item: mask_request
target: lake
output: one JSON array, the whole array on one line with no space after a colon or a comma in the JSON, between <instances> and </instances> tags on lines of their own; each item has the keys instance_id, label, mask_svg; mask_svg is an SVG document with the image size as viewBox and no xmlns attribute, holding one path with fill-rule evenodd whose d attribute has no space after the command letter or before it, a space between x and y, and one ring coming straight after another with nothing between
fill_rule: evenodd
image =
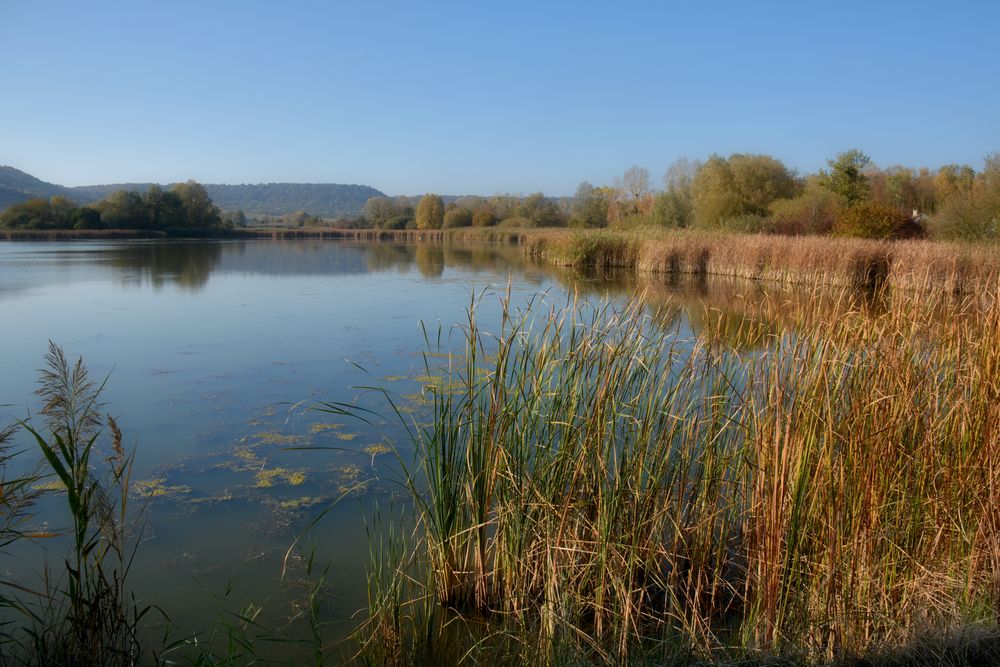
<instances>
[{"instance_id":1,"label":"lake","mask_svg":"<svg viewBox=\"0 0 1000 667\"><path fill-rule=\"evenodd\" d=\"M141 605L156 604L164 613L148 616L149 647L193 636L218 644L235 625L250 638L303 638L303 646L255 640L256 653L284 657L309 649L309 610L315 600L327 650L365 619L369 592L366 571L373 549L399 543L412 527L413 497L401 472L423 454L449 472L425 484L441 493L456 479L466 496L440 495L447 540L412 542L415 556L437 553L445 567L411 564L416 576L442 577L430 589L460 613L541 600L538 581L551 579L558 593L565 572L591 573L598 542L620 559L650 558L646 618L659 633L689 612L729 636L719 641L768 643L776 627L790 636L838 622L849 646L912 624L933 602L925 599L894 616L898 596L916 591L931 566L979 582L996 581L987 557L996 536L981 507L994 504L995 466L998 307L988 293L959 295L781 286L693 277L575 273L529 262L516 245L408 244L321 240L0 243L0 306L4 314L0 425L40 412L34 391L50 340L85 361L136 460L130 504L142 530L129 581ZM501 332L502 297L516 310L531 304L539 321L638 296L638 304L606 328L569 323L546 342L523 337L520 375L493 373L504 345L485 334L478 366L469 371L486 398L437 422L464 453L453 461L408 437L431 420L429 395L455 396L448 373L473 305L478 332ZM68 554L66 496L47 478L33 525L63 536L16 543L3 558L2 576L30 588L41 589L44 566L59 573ZM887 606L878 614L860 614L872 600L850 598L850 613L830 618L828 610L855 594L858 576L874 583ZM993 618L990 597L935 621L947 628ZM516 554L518 567L469 578L472 541L489 554L472 563L500 564L500 554ZM453 623L439 625L431 640L460 653L502 613L450 643ZM36 446L21 431L13 473L42 469ZM607 594L625 591L619 604L632 605L632 569L611 567ZM706 602L701 585L746 593L747 601ZM780 525L806 526L793 543L757 539L783 534ZM590 581L583 575L564 580L580 583L576 604L589 605ZM91 462L100 475L112 443L105 436ZM701 579L689 579L689 563L709 554ZM482 469L503 493L480 496ZM528 605L521 612L531 626L549 612ZM951 600L968 595L961 578L952 578ZM583 606L576 622L598 624ZM782 581L797 583L767 588L749 583ZM489 520L472 511L481 497ZM763 609L765 622L741 609ZM373 648L394 651L392 638ZM786 603L805 611L784 616ZM548 566L549 548L561 564Z\"/></svg>"},{"instance_id":2,"label":"lake","mask_svg":"<svg viewBox=\"0 0 1000 667\"><path fill-rule=\"evenodd\" d=\"M4 315L0 400L8 422L39 410L33 393L49 340L62 347L72 360L82 355L95 380L108 380L102 396L136 453L135 505L145 502L143 538L131 579L142 600L162 605L180 634L211 628L222 613L258 604L263 626L281 626L308 591L301 555L315 549L316 562L330 564L325 617L343 632L366 602L363 569L370 551L364 521L375 505L390 512L402 496L391 447L408 452L405 431L383 395L364 386L391 390L404 415L418 417L426 402L420 389L436 380L433 368L442 358L423 355L443 332L443 349L474 298L482 299L476 315L486 330L499 323L499 297L508 291L516 306L538 296L561 305L576 288L595 298L630 293L635 286L621 281L573 276L526 263L517 246L396 245L349 242L347 241L164 241L0 243L0 307ZM17 547L8 569L19 581L38 584L40 559L59 567L67 544L56 540ZM66 528L61 495L49 493L39 505L39 520L56 529ZM318 402L354 404L379 414L364 421L310 409ZM279 580L287 550L311 519L326 509L325 517L292 553L284 586ZM707 293L705 286L683 284L667 289L694 304ZM40 462L22 433L23 467Z\"/></svg>"}]
</instances>

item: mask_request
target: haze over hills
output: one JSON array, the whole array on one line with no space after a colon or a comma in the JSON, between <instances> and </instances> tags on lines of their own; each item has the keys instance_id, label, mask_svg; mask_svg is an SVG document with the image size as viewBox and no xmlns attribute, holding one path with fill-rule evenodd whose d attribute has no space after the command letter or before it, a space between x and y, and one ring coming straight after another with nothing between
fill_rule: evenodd
<instances>
[{"instance_id":1,"label":"haze over hills","mask_svg":"<svg viewBox=\"0 0 1000 667\"><path fill-rule=\"evenodd\" d=\"M380 191L367 185L322 183L269 183L265 184L204 184L208 194L222 210L242 210L248 214L280 215L301 211L314 215L331 218L360 215L368 198L385 195ZM43 181L13 167L0 166L0 209L33 198L48 198L54 196L64 196L80 204L92 203L101 200L117 190L131 190L146 191L153 183L128 183L67 187Z\"/></svg>"}]
</instances>

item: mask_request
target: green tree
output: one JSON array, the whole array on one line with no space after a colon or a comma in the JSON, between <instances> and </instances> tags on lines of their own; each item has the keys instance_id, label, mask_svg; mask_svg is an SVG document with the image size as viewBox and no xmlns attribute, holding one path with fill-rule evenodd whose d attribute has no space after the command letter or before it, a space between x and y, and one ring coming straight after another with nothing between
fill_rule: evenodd
<instances>
[{"instance_id":1,"label":"green tree","mask_svg":"<svg viewBox=\"0 0 1000 667\"><path fill-rule=\"evenodd\" d=\"M184 226L186 219L184 203L177 192L164 190L158 185L153 184L142 197L146 208L150 226L154 228L172 228Z\"/></svg>"},{"instance_id":2,"label":"green tree","mask_svg":"<svg viewBox=\"0 0 1000 667\"><path fill-rule=\"evenodd\" d=\"M834 159L828 161L830 171L820 170L819 175L820 183L829 190L845 198L850 207L868 199L871 189L870 183L865 171L871 164L870 156L855 148L838 154Z\"/></svg>"},{"instance_id":3,"label":"green tree","mask_svg":"<svg viewBox=\"0 0 1000 667\"><path fill-rule=\"evenodd\" d=\"M607 225L607 218L610 199L606 188L596 188L585 180L578 186L572 202L569 225L576 227L603 227Z\"/></svg>"},{"instance_id":4,"label":"green tree","mask_svg":"<svg viewBox=\"0 0 1000 667\"><path fill-rule=\"evenodd\" d=\"M247 226L247 218L243 210L238 210L234 211L227 211L222 213L221 216L223 226L230 228L243 228Z\"/></svg>"},{"instance_id":5,"label":"green tree","mask_svg":"<svg viewBox=\"0 0 1000 667\"><path fill-rule=\"evenodd\" d=\"M970 189L966 184L957 184L954 192L945 201L936 215L932 217L929 225L933 235L940 238L971 241L1000 239L1000 153L992 153L986 157L984 169L975 179Z\"/></svg>"},{"instance_id":6,"label":"green tree","mask_svg":"<svg viewBox=\"0 0 1000 667\"><path fill-rule=\"evenodd\" d=\"M444 218L444 206L442 198L435 194L425 194L421 199L416 209L416 225L417 229L439 229L443 226Z\"/></svg>"},{"instance_id":7,"label":"green tree","mask_svg":"<svg viewBox=\"0 0 1000 667\"><path fill-rule=\"evenodd\" d=\"M395 206L392 200L387 197L382 196L369 198L365 205L365 215L371 227L378 229L386 229L395 215Z\"/></svg>"},{"instance_id":8,"label":"green tree","mask_svg":"<svg viewBox=\"0 0 1000 667\"><path fill-rule=\"evenodd\" d=\"M175 184L170 190L180 198L185 214L184 224L188 227L195 228L215 227L221 224L220 212L208 195L204 187L195 181L191 180L184 183Z\"/></svg>"},{"instance_id":9,"label":"green tree","mask_svg":"<svg viewBox=\"0 0 1000 667\"><path fill-rule=\"evenodd\" d=\"M769 205L776 200L790 198L797 195L801 187L799 180L780 160L767 155L735 154L726 159L713 154L692 179L691 190L694 221L698 226L707 227L727 226L727 221L739 221L735 226L741 229L747 229L747 221L754 220L753 227L769 213Z\"/></svg>"},{"instance_id":10,"label":"green tree","mask_svg":"<svg viewBox=\"0 0 1000 667\"><path fill-rule=\"evenodd\" d=\"M653 204L652 217L655 224L666 227L676 227L681 228L690 226L694 220L694 203L692 189L694 178L701 166L699 162L682 157L675 161L668 169L664 176L665 189L655 197Z\"/></svg>"},{"instance_id":11,"label":"green tree","mask_svg":"<svg viewBox=\"0 0 1000 667\"><path fill-rule=\"evenodd\" d=\"M557 204L540 192L530 195L522 200L516 208L514 217L519 217L529 219L533 227L548 227L565 226L565 221Z\"/></svg>"},{"instance_id":12,"label":"green tree","mask_svg":"<svg viewBox=\"0 0 1000 667\"><path fill-rule=\"evenodd\" d=\"M129 191L121 190L113 193L96 206L101 213L101 225L106 228L113 229L124 229L128 228L139 229L149 228L150 224L149 214L145 203L141 195L136 191Z\"/></svg>"},{"instance_id":13,"label":"green tree","mask_svg":"<svg viewBox=\"0 0 1000 667\"><path fill-rule=\"evenodd\" d=\"M6 209L0 217L0 227L11 229L53 229L69 227L69 214L60 203L54 205L55 197L50 200L39 198L31 199L13 205ZM65 201L65 197L57 199Z\"/></svg>"},{"instance_id":14,"label":"green tree","mask_svg":"<svg viewBox=\"0 0 1000 667\"><path fill-rule=\"evenodd\" d=\"M443 227L448 228L467 227L473 225L473 212L469 209L463 206L456 206L450 205L444 216Z\"/></svg>"},{"instance_id":15,"label":"green tree","mask_svg":"<svg viewBox=\"0 0 1000 667\"><path fill-rule=\"evenodd\" d=\"M101 215L99 211L90 207L81 207L76 209L71 213L70 218L72 224L72 228L77 230L96 229L101 228Z\"/></svg>"}]
</instances>

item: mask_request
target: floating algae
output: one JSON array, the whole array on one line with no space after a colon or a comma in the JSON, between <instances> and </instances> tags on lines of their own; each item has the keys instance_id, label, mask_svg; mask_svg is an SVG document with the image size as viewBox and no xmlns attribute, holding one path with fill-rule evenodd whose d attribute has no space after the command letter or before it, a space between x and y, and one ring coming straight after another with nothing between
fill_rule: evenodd
<instances>
[{"instance_id":1,"label":"floating algae","mask_svg":"<svg viewBox=\"0 0 1000 667\"><path fill-rule=\"evenodd\" d=\"M284 446L304 443L306 439L302 436L294 435L286 435L272 431L263 431L255 434L251 437L257 440L259 444L272 445L280 445Z\"/></svg>"},{"instance_id":2,"label":"floating algae","mask_svg":"<svg viewBox=\"0 0 1000 667\"><path fill-rule=\"evenodd\" d=\"M324 502L324 499L310 496L304 496L300 498L290 499L278 502L281 509L288 510L303 509Z\"/></svg>"},{"instance_id":3,"label":"floating algae","mask_svg":"<svg viewBox=\"0 0 1000 667\"><path fill-rule=\"evenodd\" d=\"M383 454L389 453L392 449L388 446L383 444L374 444L364 448L363 451L373 457Z\"/></svg>"},{"instance_id":4,"label":"floating algae","mask_svg":"<svg viewBox=\"0 0 1000 667\"><path fill-rule=\"evenodd\" d=\"M410 379L409 376L403 375L385 375L382 380L389 382L395 382Z\"/></svg>"},{"instance_id":5,"label":"floating algae","mask_svg":"<svg viewBox=\"0 0 1000 667\"><path fill-rule=\"evenodd\" d=\"M357 433L339 433L335 435L339 440L349 441L354 440L358 435Z\"/></svg>"},{"instance_id":6,"label":"floating algae","mask_svg":"<svg viewBox=\"0 0 1000 667\"><path fill-rule=\"evenodd\" d=\"M258 471L256 475L256 482L255 486L259 488L266 488L274 486L277 484L288 484L294 486L298 486L305 482L306 476L303 471L295 470L290 470L286 468L271 468Z\"/></svg>"},{"instance_id":7,"label":"floating algae","mask_svg":"<svg viewBox=\"0 0 1000 667\"><path fill-rule=\"evenodd\" d=\"M164 477L154 479L137 481L132 483L132 490L136 495L152 498L174 498L191 493L191 487L186 485L166 485Z\"/></svg>"},{"instance_id":8,"label":"floating algae","mask_svg":"<svg viewBox=\"0 0 1000 667\"><path fill-rule=\"evenodd\" d=\"M427 405L431 403L431 397L427 393L421 392L408 394L403 396L404 399L412 403L419 405Z\"/></svg>"},{"instance_id":9,"label":"floating algae","mask_svg":"<svg viewBox=\"0 0 1000 667\"><path fill-rule=\"evenodd\" d=\"M310 431L312 434L316 434L341 428L345 425L341 423L315 423L310 426Z\"/></svg>"},{"instance_id":10,"label":"floating algae","mask_svg":"<svg viewBox=\"0 0 1000 667\"><path fill-rule=\"evenodd\" d=\"M59 491L64 491L66 486L58 479L36 483L31 486L31 490L40 492Z\"/></svg>"}]
</instances>

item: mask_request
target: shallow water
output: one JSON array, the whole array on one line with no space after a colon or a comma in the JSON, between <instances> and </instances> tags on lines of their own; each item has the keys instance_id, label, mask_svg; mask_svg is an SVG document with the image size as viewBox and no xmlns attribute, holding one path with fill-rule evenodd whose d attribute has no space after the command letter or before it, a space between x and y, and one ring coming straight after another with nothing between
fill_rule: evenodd
<instances>
[{"instance_id":1,"label":"shallow water","mask_svg":"<svg viewBox=\"0 0 1000 667\"><path fill-rule=\"evenodd\" d=\"M32 393L50 339L72 359L82 355L96 380L108 379L103 398L136 453L136 505L146 502L143 538L130 579L143 601L158 603L171 618L177 635L211 628L224 609L235 613L254 603L262 627L277 628L298 611L309 586L305 563L312 553L319 569L329 564L324 614L333 634L343 633L365 601L364 566L369 554L364 522L376 505L388 513L403 499L390 446L407 456L406 435L376 386L392 392L404 413L418 420L425 404L420 389L439 380L433 367L445 362L439 357L424 358L426 330L435 341L440 327L446 348L455 323L463 323L472 298L483 298L476 315L484 330L498 327L501 295L508 291L515 306L536 297L561 305L578 289L588 298L624 298L638 287L633 282L571 276L525 263L518 247L367 244L350 241L263 241L0 243L0 312L4 312L0 404L7 422L39 410ZM705 297L731 298L703 283L655 286L688 308L669 311L669 325L680 335L689 335L706 314ZM37 583L41 561L59 567L66 544L55 540L21 545L5 559L4 571L26 584ZM38 521L58 530L67 524L55 492L40 502ZM365 420L312 410L318 401L350 404L375 412ZM284 584L279 581L287 552L297 537L302 547L291 550ZM30 450L19 462L23 469L39 460ZM326 508L326 514L308 535L302 530Z\"/></svg>"}]
</instances>

